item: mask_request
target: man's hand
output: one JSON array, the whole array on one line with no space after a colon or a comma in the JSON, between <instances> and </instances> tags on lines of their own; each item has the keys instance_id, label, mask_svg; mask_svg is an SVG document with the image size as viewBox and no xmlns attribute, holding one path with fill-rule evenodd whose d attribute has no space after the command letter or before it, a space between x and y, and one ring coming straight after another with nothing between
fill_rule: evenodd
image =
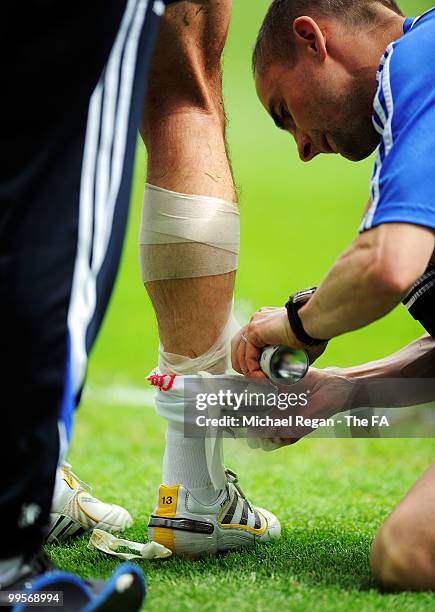
<instances>
[{"instance_id":1,"label":"man's hand","mask_svg":"<svg viewBox=\"0 0 435 612\"><path fill-rule=\"evenodd\" d=\"M289 324L286 308L263 308L254 314L249 324L240 330L232 340L232 364L234 369L248 377L255 378L266 378L260 367L261 350L267 346L284 345L294 349L306 349L312 364L324 351L327 346L306 347L296 338Z\"/></svg>"},{"instance_id":2,"label":"man's hand","mask_svg":"<svg viewBox=\"0 0 435 612\"><path fill-rule=\"evenodd\" d=\"M309 419L329 418L340 412L359 407L358 383L342 375L339 368L331 368L323 370L311 368L306 377L291 388L296 393L308 391L309 400L306 407L288 410L288 414L292 414L294 423L297 414ZM295 426L291 428L284 428L268 429L253 438L249 438L251 447L260 447L264 450L269 451L298 442L302 438L314 430L308 426ZM277 410L269 416L283 418L287 413ZM257 428L254 434L258 434Z\"/></svg>"},{"instance_id":3,"label":"man's hand","mask_svg":"<svg viewBox=\"0 0 435 612\"><path fill-rule=\"evenodd\" d=\"M249 377L256 378L264 378L265 376L261 371L259 363L261 355L261 349L267 346L282 344L294 348L303 348L301 344L295 337L289 325L286 308L263 308L252 316L250 323L239 331L233 339L232 344L232 363L235 370Z\"/></svg>"}]
</instances>

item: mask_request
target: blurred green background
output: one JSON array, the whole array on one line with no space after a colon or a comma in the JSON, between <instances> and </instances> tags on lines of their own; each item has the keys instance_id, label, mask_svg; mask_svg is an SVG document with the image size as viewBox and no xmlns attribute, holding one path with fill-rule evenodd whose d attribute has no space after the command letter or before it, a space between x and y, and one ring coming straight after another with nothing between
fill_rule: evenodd
<instances>
[{"instance_id":1,"label":"blurred green background","mask_svg":"<svg viewBox=\"0 0 435 612\"><path fill-rule=\"evenodd\" d=\"M335 156L319 156L307 165L300 161L292 138L276 129L256 98L251 71L251 51L257 31L269 3L265 0L235 0L231 28L224 61L224 93L229 123L228 138L231 157L239 193L242 224L241 256L236 289L236 310L245 318L259 307L282 305L290 292L319 282L339 255L355 237L369 193L369 183L373 158L356 164ZM146 172L146 158L143 144L139 143L127 241L114 297L90 363L90 381L105 385L108 381L140 385L144 374L156 365L157 336L154 314L141 282L138 263L137 248L142 194ZM421 329L400 306L387 317L367 328L334 340L318 365L351 365L383 356L399 348L421 333ZM399 4L408 15L417 15L431 7L431 2L407 0Z\"/></svg>"}]
</instances>

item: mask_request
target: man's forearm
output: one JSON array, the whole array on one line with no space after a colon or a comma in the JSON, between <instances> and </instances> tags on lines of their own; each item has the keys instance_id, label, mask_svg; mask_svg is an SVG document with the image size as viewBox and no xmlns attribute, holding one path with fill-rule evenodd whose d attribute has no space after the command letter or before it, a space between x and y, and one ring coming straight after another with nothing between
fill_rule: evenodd
<instances>
[{"instance_id":1,"label":"man's forearm","mask_svg":"<svg viewBox=\"0 0 435 612\"><path fill-rule=\"evenodd\" d=\"M354 395L353 408L366 406L377 407L395 407L415 405L435 400L435 384L431 382L435 377L435 341L431 336L427 335L414 341L399 351L383 359L350 368L332 368L328 370L333 374L344 378L352 383L358 391Z\"/></svg>"},{"instance_id":2,"label":"man's forearm","mask_svg":"<svg viewBox=\"0 0 435 612\"><path fill-rule=\"evenodd\" d=\"M327 339L363 327L387 314L400 302L413 284L425 271L434 251L435 241L433 231L427 228L401 223L386 223L358 236L348 250L340 257L310 301L299 312L305 331L314 338Z\"/></svg>"},{"instance_id":3,"label":"man's forearm","mask_svg":"<svg viewBox=\"0 0 435 612\"><path fill-rule=\"evenodd\" d=\"M388 286L382 287L373 274L371 267L372 257L369 249L359 248L352 246L339 258L309 302L300 310L299 314L305 330L313 338L328 339L365 326L387 314L401 301L401 296L390 290Z\"/></svg>"},{"instance_id":4,"label":"man's forearm","mask_svg":"<svg viewBox=\"0 0 435 612\"><path fill-rule=\"evenodd\" d=\"M411 343L399 351L385 358L357 366L348 368L340 368L340 374L352 380L364 380L380 378L435 378L435 341L430 335L425 335Z\"/></svg>"}]
</instances>

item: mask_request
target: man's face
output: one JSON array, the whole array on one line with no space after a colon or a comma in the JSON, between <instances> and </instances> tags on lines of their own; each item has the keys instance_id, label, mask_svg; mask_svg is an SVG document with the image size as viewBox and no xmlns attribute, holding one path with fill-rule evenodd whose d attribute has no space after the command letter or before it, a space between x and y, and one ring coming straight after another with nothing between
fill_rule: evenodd
<instances>
[{"instance_id":1,"label":"man's face","mask_svg":"<svg viewBox=\"0 0 435 612\"><path fill-rule=\"evenodd\" d=\"M348 71L337 62L330 60L318 65L298 58L294 66L290 67L276 63L272 65L263 73L256 75L256 86L258 95L263 105L279 127L291 133L295 139L300 158L304 161L309 161L319 153L335 153L353 161L358 161L367 157L374 151L379 142L379 136L372 124L372 105L376 87L375 75L367 82L350 75Z\"/></svg>"}]
</instances>

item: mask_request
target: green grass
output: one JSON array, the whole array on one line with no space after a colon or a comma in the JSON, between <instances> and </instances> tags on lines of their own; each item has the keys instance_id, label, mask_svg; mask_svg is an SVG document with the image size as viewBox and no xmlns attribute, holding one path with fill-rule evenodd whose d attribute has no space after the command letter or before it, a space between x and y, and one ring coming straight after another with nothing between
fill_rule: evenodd
<instances>
[{"instance_id":1,"label":"green grass","mask_svg":"<svg viewBox=\"0 0 435 612\"><path fill-rule=\"evenodd\" d=\"M271 454L250 450L241 442L227 444L227 465L237 471L251 500L276 512L283 523L283 538L275 544L199 562L174 560L142 564L149 581L148 610L268 610L280 607L293 610L422 610L433 608L433 596L426 594L381 595L371 577L368 562L371 541L380 524L433 458L432 440L346 440L308 440ZM356 165L336 157L315 160L307 166L299 162L289 137L277 131L256 100L250 70L250 49L268 1L234 2L234 15L225 61L225 96L229 121L228 138L240 195L242 222L242 248L236 292L237 309L246 314L263 305L281 305L290 291L317 283L355 235L368 194L371 160ZM139 145L127 242L114 296L89 367L90 390L76 419L75 435L70 458L79 476L93 485L96 496L125 505L135 517L135 524L126 534L130 539L143 540L160 477L165 425L146 404L134 407L110 397L118 385L141 387L145 373L156 365L157 337L153 311L143 289L138 268L137 242L142 192L146 168L145 153ZM422 332L417 324L399 307L391 315L367 328L333 341L319 365L349 365L381 357L401 347ZM84 576L108 576L118 562L86 549L87 537L62 546L50 546L50 552L61 566ZM430 2L401 2L409 14L417 14L430 7ZM106 389L108 402L92 391Z\"/></svg>"},{"instance_id":2,"label":"green grass","mask_svg":"<svg viewBox=\"0 0 435 612\"><path fill-rule=\"evenodd\" d=\"M433 607L433 596L429 594L382 595L377 591L368 566L370 543L378 527L406 490L429 463L433 455L433 441L413 440L348 440L305 440L291 448L267 454L251 450L241 441L227 443L227 464L239 471L244 489L253 501L276 512L283 523L283 538L276 543L200 561L190 562L176 559L140 563L148 578L149 589L147 610L212 610L216 609L263 610L282 607L294 610L425 610ZM125 533L130 540L142 541L146 536L147 517L152 510L160 472L160 458L163 447L164 425L152 410L132 407L93 405L77 421L75 442L71 458L81 477L95 485L93 493L125 505L135 516L135 525ZM109 575L119 561L86 549L88 536L66 545L49 547L50 553L62 567L86 577Z\"/></svg>"}]
</instances>

